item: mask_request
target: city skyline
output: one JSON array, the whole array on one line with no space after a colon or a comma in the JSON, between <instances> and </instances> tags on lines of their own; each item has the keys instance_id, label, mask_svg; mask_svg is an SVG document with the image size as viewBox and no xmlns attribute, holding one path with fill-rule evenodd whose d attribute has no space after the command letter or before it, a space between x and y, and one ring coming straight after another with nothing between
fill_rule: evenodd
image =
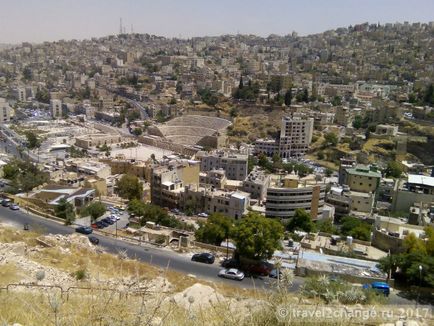
<instances>
[{"instance_id":1,"label":"city skyline","mask_svg":"<svg viewBox=\"0 0 434 326\"><path fill-rule=\"evenodd\" d=\"M277 0L271 5L263 1L237 1L236 3L226 0L215 2L194 0L183 1L165 0L157 2L129 0L122 2L109 0L105 1L97 0L90 2L79 0L73 2L65 0L26 1L22 0L15 1L1 0L0 4L2 11L0 22L0 43L40 42L64 39L83 39L119 33L119 19L121 18L126 32L146 33L163 36L187 38L195 36L234 34L253 34L266 37L271 34L286 35L294 31L302 35L315 34L331 29L367 22L371 23L418 22L428 22L433 20L434 5L433 1L423 0L416 1L390 0L379 1L369 0L365 1L362 6L351 1L333 0L322 3L315 1L289 1Z\"/></svg>"}]
</instances>

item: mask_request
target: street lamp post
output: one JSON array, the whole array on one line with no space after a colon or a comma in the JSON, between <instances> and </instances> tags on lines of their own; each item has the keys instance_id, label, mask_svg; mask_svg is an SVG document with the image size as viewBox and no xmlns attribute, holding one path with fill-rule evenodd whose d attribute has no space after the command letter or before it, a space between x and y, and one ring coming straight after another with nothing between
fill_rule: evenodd
<instances>
[{"instance_id":1,"label":"street lamp post","mask_svg":"<svg viewBox=\"0 0 434 326\"><path fill-rule=\"evenodd\" d=\"M422 274L423 266L421 265L419 265L419 289L416 302L416 309L418 304L420 298L421 286Z\"/></svg>"},{"instance_id":2,"label":"street lamp post","mask_svg":"<svg viewBox=\"0 0 434 326\"><path fill-rule=\"evenodd\" d=\"M226 259L228 259L229 251L228 236L228 234L226 234L226 250L227 248L226 253Z\"/></svg>"},{"instance_id":3,"label":"street lamp post","mask_svg":"<svg viewBox=\"0 0 434 326\"><path fill-rule=\"evenodd\" d=\"M115 227L115 238L117 238L117 220L116 218Z\"/></svg>"}]
</instances>

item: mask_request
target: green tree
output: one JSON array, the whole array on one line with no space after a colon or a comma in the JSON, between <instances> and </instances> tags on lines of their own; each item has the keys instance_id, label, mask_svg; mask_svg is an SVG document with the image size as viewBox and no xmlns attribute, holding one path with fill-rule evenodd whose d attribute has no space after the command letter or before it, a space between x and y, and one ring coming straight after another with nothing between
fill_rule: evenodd
<instances>
[{"instance_id":1,"label":"green tree","mask_svg":"<svg viewBox=\"0 0 434 326\"><path fill-rule=\"evenodd\" d=\"M249 212L246 217L240 220L235 227L233 233L232 238L235 242L239 256L257 260L270 259L275 251L282 248L281 245L281 240L283 239L284 229L279 220L264 217L258 213L254 212Z\"/></svg>"},{"instance_id":2,"label":"green tree","mask_svg":"<svg viewBox=\"0 0 434 326\"><path fill-rule=\"evenodd\" d=\"M432 106L434 106L434 85L432 84L430 84L427 88L424 94L424 95L423 99L425 104Z\"/></svg>"},{"instance_id":3,"label":"green tree","mask_svg":"<svg viewBox=\"0 0 434 326\"><path fill-rule=\"evenodd\" d=\"M362 126L362 120L363 120L361 116L357 115L354 119L352 123L353 128L358 129L360 129Z\"/></svg>"},{"instance_id":4,"label":"green tree","mask_svg":"<svg viewBox=\"0 0 434 326\"><path fill-rule=\"evenodd\" d=\"M401 175L403 171L402 165L396 161L389 161L386 168L384 172L387 177L399 178Z\"/></svg>"},{"instance_id":5,"label":"green tree","mask_svg":"<svg viewBox=\"0 0 434 326\"><path fill-rule=\"evenodd\" d=\"M143 201L136 199L132 199L128 204L127 211L139 218L140 224L142 226L146 225L146 222L153 222L159 225L174 228L180 228L189 230L193 228L185 223L181 222L174 217L170 216L167 211L158 206L150 204L144 203Z\"/></svg>"},{"instance_id":6,"label":"green tree","mask_svg":"<svg viewBox=\"0 0 434 326\"><path fill-rule=\"evenodd\" d=\"M324 134L324 143L325 145L336 146L338 143L338 138L336 134L332 132L331 132Z\"/></svg>"},{"instance_id":7,"label":"green tree","mask_svg":"<svg viewBox=\"0 0 434 326\"><path fill-rule=\"evenodd\" d=\"M332 219L321 219L316 222L316 228L318 231L330 234L336 234L338 233L336 228L333 224Z\"/></svg>"},{"instance_id":8,"label":"green tree","mask_svg":"<svg viewBox=\"0 0 434 326\"><path fill-rule=\"evenodd\" d=\"M339 96L334 96L334 97L331 102L333 106L337 106L342 105L342 98Z\"/></svg>"},{"instance_id":9,"label":"green tree","mask_svg":"<svg viewBox=\"0 0 434 326\"><path fill-rule=\"evenodd\" d=\"M27 147L30 149L38 148L41 146L41 142L35 133L31 131L27 131L25 134L27 141Z\"/></svg>"},{"instance_id":10,"label":"green tree","mask_svg":"<svg viewBox=\"0 0 434 326\"><path fill-rule=\"evenodd\" d=\"M179 94L181 93L183 89L183 85L181 81L178 81L176 84L176 93Z\"/></svg>"},{"instance_id":11,"label":"green tree","mask_svg":"<svg viewBox=\"0 0 434 326\"><path fill-rule=\"evenodd\" d=\"M65 199L63 198L61 199L60 199L57 205L54 210L55 210L55 214L56 216L65 220L65 224L68 225L72 224L75 219L75 217L74 206Z\"/></svg>"},{"instance_id":12,"label":"green tree","mask_svg":"<svg viewBox=\"0 0 434 326\"><path fill-rule=\"evenodd\" d=\"M354 238L365 241L369 241L371 236L371 225L368 223L355 217L348 216L341 219L341 228L340 228L342 235L348 236L352 236Z\"/></svg>"},{"instance_id":13,"label":"green tree","mask_svg":"<svg viewBox=\"0 0 434 326\"><path fill-rule=\"evenodd\" d=\"M297 208L294 215L288 223L287 226L287 230L292 232L296 230L304 231L307 232L311 232L315 231L315 225L312 220L311 215L303 209L299 208Z\"/></svg>"},{"instance_id":14,"label":"green tree","mask_svg":"<svg viewBox=\"0 0 434 326\"><path fill-rule=\"evenodd\" d=\"M278 153L274 153L273 156L272 161L273 159L273 169L275 170L282 169L283 167L282 160L279 154Z\"/></svg>"},{"instance_id":15,"label":"green tree","mask_svg":"<svg viewBox=\"0 0 434 326\"><path fill-rule=\"evenodd\" d=\"M140 136L143 132L142 128L138 127L133 129L133 134L137 136Z\"/></svg>"},{"instance_id":16,"label":"green tree","mask_svg":"<svg viewBox=\"0 0 434 326\"><path fill-rule=\"evenodd\" d=\"M92 221L94 221L103 215L107 211L106 207L102 202L98 201L95 201L85 206L80 213L81 216L90 216Z\"/></svg>"},{"instance_id":17,"label":"green tree","mask_svg":"<svg viewBox=\"0 0 434 326\"><path fill-rule=\"evenodd\" d=\"M116 183L116 186L118 195L129 200L136 199L141 199L143 196L143 185L136 176L128 174L124 174Z\"/></svg>"},{"instance_id":18,"label":"green tree","mask_svg":"<svg viewBox=\"0 0 434 326\"><path fill-rule=\"evenodd\" d=\"M285 94L284 98L284 102L286 106L290 106L291 105L292 97L292 93L291 89L288 89Z\"/></svg>"},{"instance_id":19,"label":"green tree","mask_svg":"<svg viewBox=\"0 0 434 326\"><path fill-rule=\"evenodd\" d=\"M29 161L24 161L16 159L12 159L4 168L5 174L8 179L12 181L11 185L14 191L23 192L27 192L33 189L33 188L49 181L47 174L43 172L34 164Z\"/></svg>"},{"instance_id":20,"label":"green tree","mask_svg":"<svg viewBox=\"0 0 434 326\"><path fill-rule=\"evenodd\" d=\"M434 270L434 229L431 225L424 229L425 233L425 239L417 238L414 233L410 233L404 240L404 253L392 254L391 256L382 258L379 262L379 267L385 272L392 271L392 276L399 282L407 284L415 284L419 285L419 281L423 286L434 287L434 273L431 272ZM420 271L419 266L422 266L422 271Z\"/></svg>"},{"instance_id":21,"label":"green tree","mask_svg":"<svg viewBox=\"0 0 434 326\"><path fill-rule=\"evenodd\" d=\"M195 231L195 236L198 241L211 244L218 246L220 245L222 241L229 237L233 231L234 227L233 220L230 218L219 213L212 213L208 218L206 222L200 224L199 229Z\"/></svg>"},{"instance_id":22,"label":"green tree","mask_svg":"<svg viewBox=\"0 0 434 326\"><path fill-rule=\"evenodd\" d=\"M50 100L50 96L48 90L44 88L39 88L41 89L38 89L35 95L35 97L39 102L48 104Z\"/></svg>"},{"instance_id":23,"label":"green tree","mask_svg":"<svg viewBox=\"0 0 434 326\"><path fill-rule=\"evenodd\" d=\"M7 163L3 168L3 170L4 178L10 180L14 180L18 174L19 174L20 170L18 166L12 163Z\"/></svg>"},{"instance_id":24,"label":"green tree","mask_svg":"<svg viewBox=\"0 0 434 326\"><path fill-rule=\"evenodd\" d=\"M327 168L326 167L325 172L326 177L331 177L332 173L333 175L333 170L329 169L331 168Z\"/></svg>"},{"instance_id":25,"label":"green tree","mask_svg":"<svg viewBox=\"0 0 434 326\"><path fill-rule=\"evenodd\" d=\"M404 239L403 244L406 254L407 253L419 252L423 254L427 254L425 243L420 239L412 232L411 233L407 235Z\"/></svg>"},{"instance_id":26,"label":"green tree","mask_svg":"<svg viewBox=\"0 0 434 326\"><path fill-rule=\"evenodd\" d=\"M236 107L232 107L230 110L230 116L233 117L233 118L238 116L238 109Z\"/></svg>"},{"instance_id":27,"label":"green tree","mask_svg":"<svg viewBox=\"0 0 434 326\"><path fill-rule=\"evenodd\" d=\"M31 68L27 66L23 69L23 79L27 81L32 80L33 78L33 73Z\"/></svg>"}]
</instances>

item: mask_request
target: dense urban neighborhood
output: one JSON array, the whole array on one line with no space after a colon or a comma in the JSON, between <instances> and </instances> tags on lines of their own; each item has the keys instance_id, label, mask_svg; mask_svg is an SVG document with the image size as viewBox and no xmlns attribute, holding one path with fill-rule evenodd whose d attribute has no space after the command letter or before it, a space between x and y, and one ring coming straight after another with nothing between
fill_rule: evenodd
<instances>
[{"instance_id":1,"label":"dense urban neighborhood","mask_svg":"<svg viewBox=\"0 0 434 326\"><path fill-rule=\"evenodd\" d=\"M128 309L138 308L143 318L130 325L171 325L186 317L185 325L205 324L272 325L281 320L274 313L294 291L306 303L379 305L393 310L395 305L428 306L434 303L434 23L363 23L306 36L294 33L282 36L227 35L184 39L126 32L99 38L0 46L0 179L0 289L19 284L59 287L63 298L74 287L111 287L120 293L113 303L100 293L100 301L120 307L77 325L128 325L119 316L130 294L134 299ZM223 302L241 314L213 319L228 312L223 306L194 321L188 321L195 306L217 305ZM432 315L414 318L405 325L428 325L433 322ZM16 313L0 310L0 318L10 325ZM164 318L169 303L186 309ZM61 316L49 296L48 315ZM103 275L120 273L124 277L120 284ZM82 299L99 313L95 297ZM136 294L149 295L149 308ZM229 297L239 290L244 300ZM177 293L162 299L156 293ZM326 321L338 326L346 319ZM76 325L66 319L57 325ZM249 296L260 289L266 294Z\"/></svg>"}]
</instances>

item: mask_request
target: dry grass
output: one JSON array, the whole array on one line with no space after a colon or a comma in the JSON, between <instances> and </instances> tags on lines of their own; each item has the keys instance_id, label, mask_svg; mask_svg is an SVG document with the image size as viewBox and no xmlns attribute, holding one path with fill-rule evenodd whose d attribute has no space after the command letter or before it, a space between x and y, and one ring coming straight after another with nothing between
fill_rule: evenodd
<instances>
[{"instance_id":1,"label":"dry grass","mask_svg":"<svg viewBox=\"0 0 434 326\"><path fill-rule=\"evenodd\" d=\"M5 243L9 243L16 242L20 241L25 243L30 246L34 246L38 244L37 243L36 239L40 234L39 230L34 229L31 231L22 232L10 227L1 226L0 229L0 242Z\"/></svg>"},{"instance_id":2,"label":"dry grass","mask_svg":"<svg viewBox=\"0 0 434 326\"><path fill-rule=\"evenodd\" d=\"M11 283L15 283L22 279L23 275L24 277L24 272L20 269L13 263L5 263L7 264L2 264L0 270L0 286L5 286Z\"/></svg>"}]
</instances>

